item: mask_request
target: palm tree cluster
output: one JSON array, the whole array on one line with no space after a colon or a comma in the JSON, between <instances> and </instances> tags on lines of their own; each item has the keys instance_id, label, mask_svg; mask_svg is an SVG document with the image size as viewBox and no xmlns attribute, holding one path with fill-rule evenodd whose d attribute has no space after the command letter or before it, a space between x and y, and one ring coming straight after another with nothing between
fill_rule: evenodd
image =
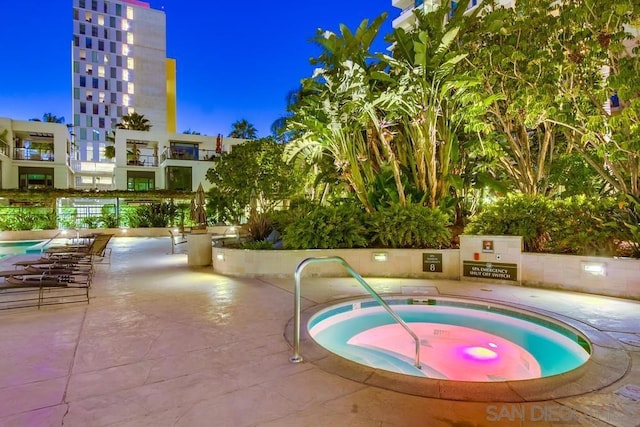
<instances>
[{"instance_id":1,"label":"palm tree cluster","mask_svg":"<svg viewBox=\"0 0 640 427\"><path fill-rule=\"evenodd\" d=\"M631 70L639 68L638 57L626 53L623 48L630 19L638 14L638 7L623 0L615 0L616 8L594 0L562 2L543 0L539 2L519 2L514 9L497 8L490 0L466 15L468 1L460 1L453 12L443 7L428 14L416 11L417 24L413 30L396 29L386 37L393 53L371 53L371 48L386 16L364 22L353 32L341 25L339 34L319 30L314 39L322 51L313 61L317 70L304 81L286 124L293 137L287 149L288 161L304 161L317 179L313 185L339 182L371 212L383 205L417 203L432 207L453 205L459 212L472 210L487 191L516 191L528 194L568 194L574 172L581 191L640 194L639 121L638 81ZM612 92L623 93L627 105L621 114L612 115L603 108ZM601 70L607 66L609 77L604 79Z\"/></svg>"}]
</instances>

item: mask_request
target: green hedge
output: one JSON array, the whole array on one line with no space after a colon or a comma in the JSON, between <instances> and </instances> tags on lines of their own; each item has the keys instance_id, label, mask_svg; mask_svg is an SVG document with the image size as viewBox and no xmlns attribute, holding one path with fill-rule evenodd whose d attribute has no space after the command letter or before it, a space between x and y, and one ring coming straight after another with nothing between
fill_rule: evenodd
<instances>
[{"instance_id":1,"label":"green hedge","mask_svg":"<svg viewBox=\"0 0 640 427\"><path fill-rule=\"evenodd\" d=\"M526 252L543 252L609 256L618 254L621 243L633 241L633 236L622 220L625 213L616 199L579 196L564 199L552 200L539 196L516 194L510 194L487 207L472 219L465 232L471 234L504 235L522 236Z\"/></svg>"}]
</instances>

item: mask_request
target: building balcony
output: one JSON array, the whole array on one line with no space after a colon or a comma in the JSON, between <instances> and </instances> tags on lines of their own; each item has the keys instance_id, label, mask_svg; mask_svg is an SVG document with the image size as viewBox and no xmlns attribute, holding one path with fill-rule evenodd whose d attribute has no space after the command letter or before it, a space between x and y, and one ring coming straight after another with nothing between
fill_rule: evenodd
<instances>
[{"instance_id":1,"label":"building balcony","mask_svg":"<svg viewBox=\"0 0 640 427\"><path fill-rule=\"evenodd\" d=\"M173 147L165 149L161 154L160 161L162 163L168 160L177 160L200 161L214 161L222 154L216 150L202 149L184 149Z\"/></svg>"},{"instance_id":2,"label":"building balcony","mask_svg":"<svg viewBox=\"0 0 640 427\"><path fill-rule=\"evenodd\" d=\"M56 159L51 149L44 149L22 148L15 148L14 153L13 160L26 160L35 161L52 162Z\"/></svg>"}]
</instances>

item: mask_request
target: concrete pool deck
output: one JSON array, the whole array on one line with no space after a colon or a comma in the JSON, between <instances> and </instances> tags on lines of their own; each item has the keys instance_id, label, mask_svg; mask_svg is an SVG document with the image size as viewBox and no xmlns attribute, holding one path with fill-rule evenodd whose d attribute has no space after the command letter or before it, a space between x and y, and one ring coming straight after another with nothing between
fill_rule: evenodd
<instances>
[{"instance_id":1,"label":"concrete pool deck","mask_svg":"<svg viewBox=\"0 0 640 427\"><path fill-rule=\"evenodd\" d=\"M573 396L528 402L475 402L414 396L332 374L315 363L290 364L291 348L283 335L293 312L293 278L232 278L215 274L210 268L189 268L185 253L172 254L169 238L113 238L111 265L99 265L92 286L90 303L0 311L0 426L436 426L638 426L640 422L640 402L633 400L640 392L631 386L640 384L640 305L637 301L513 286L447 281L399 279L371 279L372 286L382 294L411 294L436 289L439 295L500 301L555 313L598 331L605 337L603 347L617 346L628 358L609 360L624 372L622 378L598 390ZM365 295L363 289L351 278L311 278L302 280L303 309L345 298ZM0 262L0 269L11 268L10 263L27 255ZM572 383L563 381L557 387L570 387ZM302 356L309 349L302 343Z\"/></svg>"}]
</instances>

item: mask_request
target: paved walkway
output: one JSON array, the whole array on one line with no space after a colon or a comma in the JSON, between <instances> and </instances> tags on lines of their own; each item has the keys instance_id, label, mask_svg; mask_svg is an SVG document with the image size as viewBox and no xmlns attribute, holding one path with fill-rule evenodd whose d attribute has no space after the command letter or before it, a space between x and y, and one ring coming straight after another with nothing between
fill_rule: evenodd
<instances>
[{"instance_id":1,"label":"paved walkway","mask_svg":"<svg viewBox=\"0 0 640 427\"><path fill-rule=\"evenodd\" d=\"M622 395L640 382L640 303L597 296L518 287L437 281L376 279L371 282L382 293L410 292L419 287L436 287L441 294L507 301L559 313L602 331L621 346L628 356L625 377L603 389L574 397L523 404L454 401L413 396L363 384L326 372L312 363L290 364L291 349L283 334L292 313L293 279L252 279L223 277L213 273L210 268L189 269L185 253L172 254L168 238L118 238L113 240L112 265L98 265L90 303L0 311L0 425L5 426L441 426L469 427L488 426L640 426L640 403ZM341 279L309 279L303 285L304 307L363 293L353 280Z\"/></svg>"}]
</instances>

